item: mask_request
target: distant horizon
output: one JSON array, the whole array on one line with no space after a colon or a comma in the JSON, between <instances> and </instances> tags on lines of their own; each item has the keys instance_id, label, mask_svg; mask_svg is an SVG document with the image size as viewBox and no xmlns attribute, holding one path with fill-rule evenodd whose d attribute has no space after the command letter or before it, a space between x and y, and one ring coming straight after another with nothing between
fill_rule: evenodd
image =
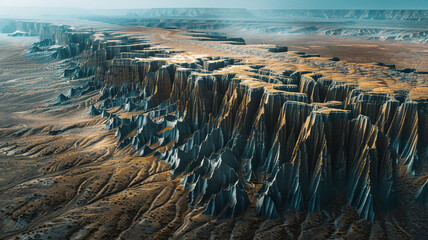
<instances>
[{"instance_id":1,"label":"distant horizon","mask_svg":"<svg viewBox=\"0 0 428 240\"><path fill-rule=\"evenodd\" d=\"M11 8L31 8L54 9L73 9L96 10L139 10L162 9L234 9L257 10L331 10L338 11L342 10L346 11L353 10L353 11L357 10L361 10L365 11L369 10L382 11L406 11L410 10L423 11L428 11L428 9L408 8L409 9L395 8L365 8L367 9L361 8L256 8L234 7L161 7L139 8L91 8L77 7L55 6L44 7L42 6L2 6L0 7Z\"/></svg>"},{"instance_id":2,"label":"distant horizon","mask_svg":"<svg viewBox=\"0 0 428 240\"><path fill-rule=\"evenodd\" d=\"M193 0L183 0L179 1L173 0L160 0L156 1L140 0L90 0L74 0L73 2L62 0L0 0L0 7L19 7L66 8L89 9L128 10L162 8L234 8L257 9L273 9L296 10L428 10L428 1L424 0L409 0L405 1L399 0L365 0L353 1L331 0L267 0L261 1L257 0L207 0L203 1Z\"/></svg>"}]
</instances>

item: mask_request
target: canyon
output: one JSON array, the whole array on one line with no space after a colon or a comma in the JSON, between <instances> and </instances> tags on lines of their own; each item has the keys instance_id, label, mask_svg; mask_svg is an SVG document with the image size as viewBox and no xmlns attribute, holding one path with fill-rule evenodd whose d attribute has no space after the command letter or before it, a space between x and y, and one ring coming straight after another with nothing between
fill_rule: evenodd
<instances>
[{"instance_id":1,"label":"canyon","mask_svg":"<svg viewBox=\"0 0 428 240\"><path fill-rule=\"evenodd\" d=\"M290 49L272 44L247 44L245 38L191 29L184 30L169 27L187 20L170 20L167 25L152 25L119 27L107 19L108 24L74 26L35 21L5 20L2 26L5 33L23 32L39 38L37 42L20 48L30 58L44 63L43 68L56 70L48 86L39 86L38 99L30 92L34 90L28 85L25 96L7 95L13 85L3 85L0 97L5 103L0 121L0 153L2 157L0 176L0 202L0 238L37 239L167 239L249 239L279 238L284 239L386 239L423 239L427 231L428 182L427 173L428 145L428 76L424 69L398 68L389 62L355 63ZM157 9L146 13L156 17L173 14L174 10ZM10 109L5 106L22 100L32 96L19 110ZM421 14L410 12L398 18L421 19ZM421 34L419 44L425 44L426 36ZM359 15L380 17L368 12ZM37 102L37 107L27 107L33 101ZM236 13L243 14L249 11L237 9ZM194 9L193 14L208 14ZM6 79L3 69L0 78Z\"/></svg>"}]
</instances>

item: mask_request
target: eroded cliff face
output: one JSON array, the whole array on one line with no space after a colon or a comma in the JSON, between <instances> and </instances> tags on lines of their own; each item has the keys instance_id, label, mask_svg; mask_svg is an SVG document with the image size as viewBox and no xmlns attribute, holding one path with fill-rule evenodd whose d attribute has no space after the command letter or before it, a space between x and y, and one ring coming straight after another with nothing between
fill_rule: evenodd
<instances>
[{"instance_id":1,"label":"eroded cliff face","mask_svg":"<svg viewBox=\"0 0 428 240\"><path fill-rule=\"evenodd\" d=\"M73 27L65 25L58 25L44 22L24 21L20 21L8 21L8 23L1 31L4 33L11 33L18 31L28 33L29 36L40 36L40 43L36 44L37 50L53 50L52 58L64 59L76 56L80 54L82 50L88 48L87 41L94 33L89 29L85 30L75 31Z\"/></svg>"},{"instance_id":2,"label":"eroded cliff face","mask_svg":"<svg viewBox=\"0 0 428 240\"><path fill-rule=\"evenodd\" d=\"M397 203L397 165L405 165L411 175L422 172L426 163L426 128L423 119L427 118L426 103L413 101L406 98L398 100L392 95L376 93L327 79L313 73L294 74L292 78L274 74L267 68L257 69L244 67L250 74L243 76L211 72L240 61L227 59L228 65L222 60L200 59L194 63L169 64L168 60L132 59L126 52L107 62L106 70L95 75L104 85L104 89L111 88L120 89L116 94L107 96L98 107L103 112L114 106L120 106L127 111L143 110L144 114L118 126L120 147L132 145L133 149L142 156L153 155L171 164L171 174L183 177L182 183L189 191L189 202L190 206L207 205L206 213L219 217L234 217L244 213L250 202L247 192L251 184L263 184L257 196L257 207L260 215L277 217L286 209L315 211L323 209L341 193L345 193L349 203L356 208L361 217L374 221L376 212L392 209ZM118 87L127 83L136 93L130 93ZM110 106L105 102L114 102ZM112 120L118 116L109 116Z\"/></svg>"},{"instance_id":3,"label":"eroded cliff face","mask_svg":"<svg viewBox=\"0 0 428 240\"><path fill-rule=\"evenodd\" d=\"M178 54L170 49L160 49L132 36L101 33L83 37L71 37L83 35L55 26L51 29L53 36L68 35L66 45L77 44L78 52L67 56L79 55L78 64L67 70L70 77L76 78L93 75L92 88L100 88L99 98L90 108L90 113L107 119L107 128L116 130L118 149L127 149L133 154L144 157L155 157L169 164L171 174L181 179L181 183L188 192L188 206L193 207L204 206L204 213L220 218L238 217L246 213L251 204L255 204L258 215L273 218L281 217L288 209L311 212L327 209L336 199L344 197L346 202L355 208L361 218L372 221L399 205L400 197L397 192L397 181L399 169L405 169L407 177L419 176L426 173L428 153L428 102L410 100L407 95L378 93L342 82L335 81L315 72L286 70L280 73L270 70L269 66L243 65L241 59L207 57L179 62L171 56ZM416 200L426 204L426 181L415 194ZM82 93L82 89L71 89L69 95L61 97L61 102ZM117 114L117 108L123 112L128 114ZM40 33L36 24L33 28Z\"/></svg>"}]
</instances>

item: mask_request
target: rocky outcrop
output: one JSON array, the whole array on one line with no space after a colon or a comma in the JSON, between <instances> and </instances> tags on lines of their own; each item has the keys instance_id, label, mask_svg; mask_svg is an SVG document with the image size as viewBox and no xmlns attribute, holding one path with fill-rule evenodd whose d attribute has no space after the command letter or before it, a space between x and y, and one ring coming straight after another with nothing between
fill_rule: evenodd
<instances>
[{"instance_id":1,"label":"rocky outcrop","mask_svg":"<svg viewBox=\"0 0 428 240\"><path fill-rule=\"evenodd\" d=\"M418 103L411 101L407 101L398 108L389 128L386 133L391 139L391 145L399 155L400 157L408 167L409 172L414 173L418 165L422 165L421 161L426 161L427 157L427 151L428 149L426 144L427 140L426 131L426 124L427 114L426 109L418 109ZM419 127L423 127L420 132Z\"/></svg>"},{"instance_id":2,"label":"rocky outcrop","mask_svg":"<svg viewBox=\"0 0 428 240\"><path fill-rule=\"evenodd\" d=\"M93 35L93 31L73 31L73 27L66 25L58 25L49 23L24 21L18 20L15 21L11 20L6 27L3 28L2 32L7 33L12 33L16 31L23 32L30 36L40 36L40 42L35 44L38 48L38 50L47 51L54 51L51 57L58 59L64 59L76 56L86 49L87 40ZM59 45L53 49L49 47L53 45Z\"/></svg>"},{"instance_id":3,"label":"rocky outcrop","mask_svg":"<svg viewBox=\"0 0 428 240\"><path fill-rule=\"evenodd\" d=\"M282 46L278 47L280 46L275 46L277 47L269 48L268 51L271 52L277 53L282 52L286 52L288 51L288 47Z\"/></svg>"},{"instance_id":4,"label":"rocky outcrop","mask_svg":"<svg viewBox=\"0 0 428 240\"><path fill-rule=\"evenodd\" d=\"M56 101L58 104L62 104L70 100L71 99L65 96L65 95L61 93L61 95L60 93L56 99Z\"/></svg>"}]
</instances>

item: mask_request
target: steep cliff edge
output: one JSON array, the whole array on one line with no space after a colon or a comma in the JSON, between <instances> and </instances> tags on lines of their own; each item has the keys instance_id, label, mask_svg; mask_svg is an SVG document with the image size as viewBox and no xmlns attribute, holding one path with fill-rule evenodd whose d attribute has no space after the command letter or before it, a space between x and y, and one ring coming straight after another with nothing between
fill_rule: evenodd
<instances>
[{"instance_id":1,"label":"steep cliff edge","mask_svg":"<svg viewBox=\"0 0 428 240\"><path fill-rule=\"evenodd\" d=\"M393 95L367 92L353 86L341 85L321 78L317 79L305 74L296 78L297 87L290 88L280 80L275 82L251 73L247 77L213 73L206 69L206 65L197 64L192 68L182 68L178 65L169 65L164 62L157 62L163 65L142 78L140 91L135 98L125 93L118 93L117 98L126 98L125 103L132 102L137 106L144 104L145 115L156 120L152 127L132 125L132 118L123 136L137 130L138 142L132 137L128 140L121 138L121 146L131 144L136 152L157 156L171 165L171 172L175 175L184 177L182 183L189 191L189 205L207 205L207 213L220 217L233 217L244 213L250 201L247 193L250 184L259 183L263 184L257 197L259 215L278 217L287 209L315 211L324 209L342 193L346 194L349 203L356 208L361 217L373 221L377 213L385 212L396 207L399 199L397 192L397 164L407 167L409 174L422 173L426 165L425 125L418 118L426 118L425 103L406 100L402 103L396 100ZM108 85L125 75L118 75L103 82ZM167 127L164 122L173 120ZM221 200L229 202L229 207ZM123 110L129 108L122 104ZM162 85L162 91L156 90Z\"/></svg>"}]
</instances>

